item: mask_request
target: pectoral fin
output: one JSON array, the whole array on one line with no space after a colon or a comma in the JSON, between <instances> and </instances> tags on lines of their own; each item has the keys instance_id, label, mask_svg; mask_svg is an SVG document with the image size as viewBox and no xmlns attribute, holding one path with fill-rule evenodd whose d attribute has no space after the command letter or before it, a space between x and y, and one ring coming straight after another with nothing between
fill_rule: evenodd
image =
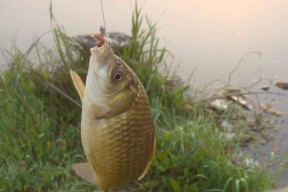
<instances>
[{"instance_id":1,"label":"pectoral fin","mask_svg":"<svg viewBox=\"0 0 288 192\"><path fill-rule=\"evenodd\" d=\"M94 174L91 167L88 162L84 162L86 163L79 163L72 165L73 170L75 171L77 175L86 181L93 185L96 185L96 181L94 175Z\"/></svg>"},{"instance_id":2,"label":"pectoral fin","mask_svg":"<svg viewBox=\"0 0 288 192\"><path fill-rule=\"evenodd\" d=\"M80 97L81 101L82 101L84 95L85 89L84 83L83 82L77 73L72 70L70 70L70 74L74 85L75 86L78 93Z\"/></svg>"},{"instance_id":3,"label":"pectoral fin","mask_svg":"<svg viewBox=\"0 0 288 192\"><path fill-rule=\"evenodd\" d=\"M147 173L152 163L154 156L156 148L156 142L155 131L154 133L153 143L152 145L153 149L151 151L146 167L141 175L138 179L139 180L141 180Z\"/></svg>"}]
</instances>

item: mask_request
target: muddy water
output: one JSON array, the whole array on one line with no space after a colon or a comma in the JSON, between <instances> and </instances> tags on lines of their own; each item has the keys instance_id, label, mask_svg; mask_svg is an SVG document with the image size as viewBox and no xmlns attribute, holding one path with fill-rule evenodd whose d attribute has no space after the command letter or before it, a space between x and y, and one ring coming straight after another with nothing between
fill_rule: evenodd
<instances>
[{"instance_id":1,"label":"muddy water","mask_svg":"<svg viewBox=\"0 0 288 192\"><path fill-rule=\"evenodd\" d=\"M262 95L259 95L259 100L263 103L267 103L272 105L274 109L281 111L284 115L280 117L274 117L271 115L267 115L268 119L272 120L273 129L267 129L267 133L269 139L265 141L259 142L262 144L256 143L244 149L244 150L249 156L257 160L265 167L267 167L278 181L278 186L288 186L288 171L287 167L288 157L288 120L287 116L288 112L288 107L287 109L288 102L287 97L288 91L281 90L270 83L270 89L266 93L271 93L284 94L282 95L276 95L274 94L270 95L266 94ZM281 164L286 165L281 173L281 174L276 173L281 169ZM253 90L261 93L261 89L256 86ZM265 85L269 85L267 81Z\"/></svg>"},{"instance_id":2,"label":"muddy water","mask_svg":"<svg viewBox=\"0 0 288 192\"><path fill-rule=\"evenodd\" d=\"M191 81L192 86L199 87L211 87L220 85L228 80L228 74L235 69L243 55L250 53L244 58L230 80L234 84L249 85L253 82L265 77L263 84L271 85L277 79L288 81L288 10L287 12L288 2L281 0L244 0L213 0L208 3L201 0L185 0L181 1L173 0L139 0L138 4L151 19L158 22L158 32L162 45L167 47L174 55L173 65L178 68L178 72L185 80L194 71ZM28 49L33 39L51 28L49 17L49 1L29 0L11 0L7 1L3 0L0 3L0 46L9 50L14 37L19 48L24 51ZM53 11L58 23L63 25L70 36L95 32L103 24L100 4L100 0L73 1L65 0L53 1ZM280 155L288 154L288 128L287 124L288 118L288 98L271 95L267 98L263 96L268 101L275 98L273 106L284 112L284 116L278 119L278 132L275 136L275 140L264 146L252 147L249 151L256 158L262 160L272 152L277 154L277 160ZM118 31L130 34L132 11L134 7L134 1L104 0L104 6L107 31ZM43 44L49 44L52 38L49 34L42 38ZM0 56L0 68L3 69L6 62L3 56ZM288 178L287 169L282 178L282 184L286 184ZM271 90L287 94L287 92L275 88ZM255 90L261 90L256 85ZM180 67L176 64L180 62Z\"/></svg>"}]
</instances>

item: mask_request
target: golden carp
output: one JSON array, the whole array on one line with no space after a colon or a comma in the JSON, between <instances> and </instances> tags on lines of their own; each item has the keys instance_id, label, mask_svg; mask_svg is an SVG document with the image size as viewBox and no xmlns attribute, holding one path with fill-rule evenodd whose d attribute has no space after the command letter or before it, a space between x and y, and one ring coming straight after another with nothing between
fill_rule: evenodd
<instances>
[{"instance_id":1,"label":"golden carp","mask_svg":"<svg viewBox=\"0 0 288 192\"><path fill-rule=\"evenodd\" d=\"M155 149L155 141L154 124L148 98L144 88L135 74L124 61L114 54L112 48L105 43L90 49L91 53L85 88L81 79L74 71L70 71L73 82L82 100L81 135L82 144L88 163L81 163L73 165L73 168L80 177L104 190L116 188L123 186L134 180L143 178L147 172L153 160Z\"/></svg>"}]
</instances>

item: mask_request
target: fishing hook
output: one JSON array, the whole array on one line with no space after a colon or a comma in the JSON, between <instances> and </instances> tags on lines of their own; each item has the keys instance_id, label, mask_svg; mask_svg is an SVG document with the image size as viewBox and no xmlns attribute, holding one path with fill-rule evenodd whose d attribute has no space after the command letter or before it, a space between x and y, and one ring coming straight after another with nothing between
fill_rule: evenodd
<instances>
[{"instance_id":1,"label":"fishing hook","mask_svg":"<svg viewBox=\"0 0 288 192\"><path fill-rule=\"evenodd\" d=\"M105 42L105 34L106 32L105 27L101 26L100 29L100 33L96 34L94 34L94 36L98 41L99 42L95 45L98 47L101 47Z\"/></svg>"},{"instance_id":2,"label":"fishing hook","mask_svg":"<svg viewBox=\"0 0 288 192\"><path fill-rule=\"evenodd\" d=\"M100 29L100 33L96 34L94 34L94 36L98 41L99 42L95 45L98 47L100 47L105 43L106 27L104 12L103 4L102 0L101 1L102 14L103 18L104 26L101 26Z\"/></svg>"}]
</instances>

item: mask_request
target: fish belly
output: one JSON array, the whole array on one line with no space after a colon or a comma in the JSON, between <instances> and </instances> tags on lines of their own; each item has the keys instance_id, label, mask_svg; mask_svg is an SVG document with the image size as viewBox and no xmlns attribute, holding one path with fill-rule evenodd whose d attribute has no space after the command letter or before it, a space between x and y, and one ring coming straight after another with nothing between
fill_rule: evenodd
<instances>
[{"instance_id":1,"label":"fish belly","mask_svg":"<svg viewBox=\"0 0 288 192\"><path fill-rule=\"evenodd\" d=\"M150 155L153 149L153 142L154 126L150 109L149 107L134 104L131 109L124 113L109 118L95 119L90 115L90 119L83 119L83 117L89 117L89 114L84 114L86 110L82 110L82 122L87 122L81 124L81 134L83 146L87 159L94 171L97 184L100 188L105 189L118 188L138 178L144 170L147 164Z\"/></svg>"}]
</instances>

